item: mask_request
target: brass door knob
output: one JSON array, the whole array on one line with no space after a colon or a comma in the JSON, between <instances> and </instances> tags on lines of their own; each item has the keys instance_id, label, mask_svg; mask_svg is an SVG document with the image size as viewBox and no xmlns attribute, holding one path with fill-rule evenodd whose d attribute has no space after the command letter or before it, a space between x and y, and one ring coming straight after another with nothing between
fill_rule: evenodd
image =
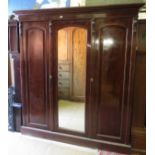
<instances>
[{"instance_id":1,"label":"brass door knob","mask_svg":"<svg viewBox=\"0 0 155 155\"><path fill-rule=\"evenodd\" d=\"M94 78L90 78L90 82L93 83L94 82Z\"/></svg>"},{"instance_id":2,"label":"brass door knob","mask_svg":"<svg viewBox=\"0 0 155 155\"><path fill-rule=\"evenodd\" d=\"M49 79L52 80L52 75L49 75Z\"/></svg>"}]
</instances>

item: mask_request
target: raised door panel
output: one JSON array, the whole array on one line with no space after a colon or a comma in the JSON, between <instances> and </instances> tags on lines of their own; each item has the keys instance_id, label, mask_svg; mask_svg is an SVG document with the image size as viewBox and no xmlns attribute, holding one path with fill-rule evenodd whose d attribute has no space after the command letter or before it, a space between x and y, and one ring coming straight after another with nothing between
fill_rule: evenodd
<instances>
[{"instance_id":1,"label":"raised door panel","mask_svg":"<svg viewBox=\"0 0 155 155\"><path fill-rule=\"evenodd\" d=\"M128 81L129 71L128 64L130 61L130 50L129 46L131 37L130 35L130 22L121 20L108 21L104 21L98 20L100 21L96 21L96 39L95 43L97 48L98 58L98 66L96 82L97 86L97 101L96 107L96 137L100 139L108 140L118 142L126 142L129 137L127 133L129 129L127 123L129 123L130 118L129 109L129 103L127 97L129 89L127 85Z\"/></svg>"},{"instance_id":2,"label":"raised door panel","mask_svg":"<svg viewBox=\"0 0 155 155\"><path fill-rule=\"evenodd\" d=\"M24 23L23 26L23 58L25 62L24 67L25 78L24 79L23 84L25 87L24 94L23 94L25 99L24 102L24 120L25 125L33 127L43 128L47 128L48 126L48 117L49 113L48 111L49 107L48 102L48 83L47 74L48 76L47 69L47 48L48 44L47 27L47 23L38 23L33 22L29 23Z\"/></svg>"},{"instance_id":3,"label":"raised door panel","mask_svg":"<svg viewBox=\"0 0 155 155\"><path fill-rule=\"evenodd\" d=\"M110 27L105 27L101 29L100 38L101 43L100 52L100 76L99 80L100 84L99 89L99 94L100 98L99 103L99 110L98 117L103 119L102 120L98 119L98 132L102 134L106 134L115 136L119 137L120 135L121 114L122 112L121 108L122 106L122 94L124 75L123 71L124 65L124 58L125 52L124 54L125 46L124 41L126 36L125 29L121 27L114 26ZM107 120L107 116L109 116L108 118Z\"/></svg>"}]
</instances>

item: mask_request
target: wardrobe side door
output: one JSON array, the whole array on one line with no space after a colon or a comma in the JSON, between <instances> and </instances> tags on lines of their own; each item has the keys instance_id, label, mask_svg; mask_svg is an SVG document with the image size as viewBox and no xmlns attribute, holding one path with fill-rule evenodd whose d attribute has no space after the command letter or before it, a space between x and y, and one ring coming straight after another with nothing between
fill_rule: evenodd
<instances>
[{"instance_id":1,"label":"wardrobe side door","mask_svg":"<svg viewBox=\"0 0 155 155\"><path fill-rule=\"evenodd\" d=\"M132 19L119 19L107 20L97 19L95 23L95 46L97 57L98 66L96 72L96 76L95 80L97 95L96 100L96 104L93 105L92 113L95 113L95 117L93 119L93 126L95 126L95 138L105 140L116 142L125 143L129 143L130 109L130 80L131 74L130 76L131 66L131 59L133 59L133 54L131 48L132 26Z\"/></svg>"},{"instance_id":2,"label":"wardrobe side door","mask_svg":"<svg viewBox=\"0 0 155 155\"><path fill-rule=\"evenodd\" d=\"M23 23L22 24L22 49L21 53L22 77L22 86L23 108L23 125L26 126L44 129L48 129L49 125L49 111L48 90L48 49L49 51L48 45L49 41L48 30L48 23L46 22L25 22Z\"/></svg>"}]
</instances>

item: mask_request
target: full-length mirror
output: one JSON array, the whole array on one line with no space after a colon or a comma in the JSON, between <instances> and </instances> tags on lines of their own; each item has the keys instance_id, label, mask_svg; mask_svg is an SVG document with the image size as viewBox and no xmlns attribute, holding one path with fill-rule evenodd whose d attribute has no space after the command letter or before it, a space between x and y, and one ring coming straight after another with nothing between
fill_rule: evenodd
<instances>
[{"instance_id":1,"label":"full-length mirror","mask_svg":"<svg viewBox=\"0 0 155 155\"><path fill-rule=\"evenodd\" d=\"M86 89L86 56L87 34L87 30L83 28L77 27L64 27L66 28L59 29L57 38L58 46L58 80L58 124L59 128L65 129L68 130L81 132L85 132L85 119Z\"/></svg>"}]
</instances>

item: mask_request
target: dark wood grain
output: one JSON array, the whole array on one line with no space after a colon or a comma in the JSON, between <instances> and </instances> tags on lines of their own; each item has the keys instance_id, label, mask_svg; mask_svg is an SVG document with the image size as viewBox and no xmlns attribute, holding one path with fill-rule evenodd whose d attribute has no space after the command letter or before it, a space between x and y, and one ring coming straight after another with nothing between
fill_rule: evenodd
<instances>
[{"instance_id":1,"label":"dark wood grain","mask_svg":"<svg viewBox=\"0 0 155 155\"><path fill-rule=\"evenodd\" d=\"M103 139L110 139L110 141L114 141L128 143L129 141L129 135L127 134L128 126L125 124L130 124L130 120L127 119L131 117L128 107L132 102L128 102L129 94L129 79L130 75L129 68L129 63L131 63L131 59L130 55L131 55L130 47L127 45L131 43L132 35L131 37L132 20L125 19L105 20L95 20L95 27L94 31L96 32L95 45L97 55L97 59L98 65L96 69L96 77L95 79L97 96L96 103L93 107L95 111L96 116L94 116L94 120L96 128L94 130L96 137Z\"/></svg>"},{"instance_id":2,"label":"dark wood grain","mask_svg":"<svg viewBox=\"0 0 155 155\"><path fill-rule=\"evenodd\" d=\"M26 75L24 84L25 94L26 92L25 99L25 110L26 116L24 117L26 120L26 124L30 126L42 128L48 128L48 117L49 113L48 96L48 88L47 86L48 82L47 61L47 51L48 39L47 35L48 31L48 23L36 23L30 22L32 23L27 23L23 25L23 52L24 56L23 58L25 63L24 67L24 71Z\"/></svg>"},{"instance_id":3,"label":"dark wood grain","mask_svg":"<svg viewBox=\"0 0 155 155\"><path fill-rule=\"evenodd\" d=\"M136 60L135 69L134 86L134 94L133 115L133 125L137 127L145 127L146 125L145 121L146 121L146 84L146 26L145 19L142 23L142 21L138 21L137 26L137 43Z\"/></svg>"},{"instance_id":4,"label":"dark wood grain","mask_svg":"<svg viewBox=\"0 0 155 155\"><path fill-rule=\"evenodd\" d=\"M63 16L63 19L65 18L69 19L70 18L75 19L79 18L82 19L89 18L91 19L93 13L93 18L100 17L122 17L129 17L129 11L130 13L130 18L131 16L135 16L136 13L137 15L137 8L139 8L144 5L143 3L140 3L136 4L130 4L114 5L100 6L86 7L82 7L64 8L55 8L51 9L33 10L22 10L14 11L15 14L20 15L19 18L20 20L24 20L28 21L33 20L50 20L54 19L54 20L58 19L62 20L62 18L59 16ZM38 16L35 15L37 14Z\"/></svg>"},{"instance_id":5,"label":"dark wood grain","mask_svg":"<svg viewBox=\"0 0 155 155\"><path fill-rule=\"evenodd\" d=\"M133 105L132 130L131 134L132 144L133 151L135 151L140 154L146 154L146 20L139 20L137 24L137 28L136 43L137 45L136 56L135 71L134 78Z\"/></svg>"}]
</instances>

